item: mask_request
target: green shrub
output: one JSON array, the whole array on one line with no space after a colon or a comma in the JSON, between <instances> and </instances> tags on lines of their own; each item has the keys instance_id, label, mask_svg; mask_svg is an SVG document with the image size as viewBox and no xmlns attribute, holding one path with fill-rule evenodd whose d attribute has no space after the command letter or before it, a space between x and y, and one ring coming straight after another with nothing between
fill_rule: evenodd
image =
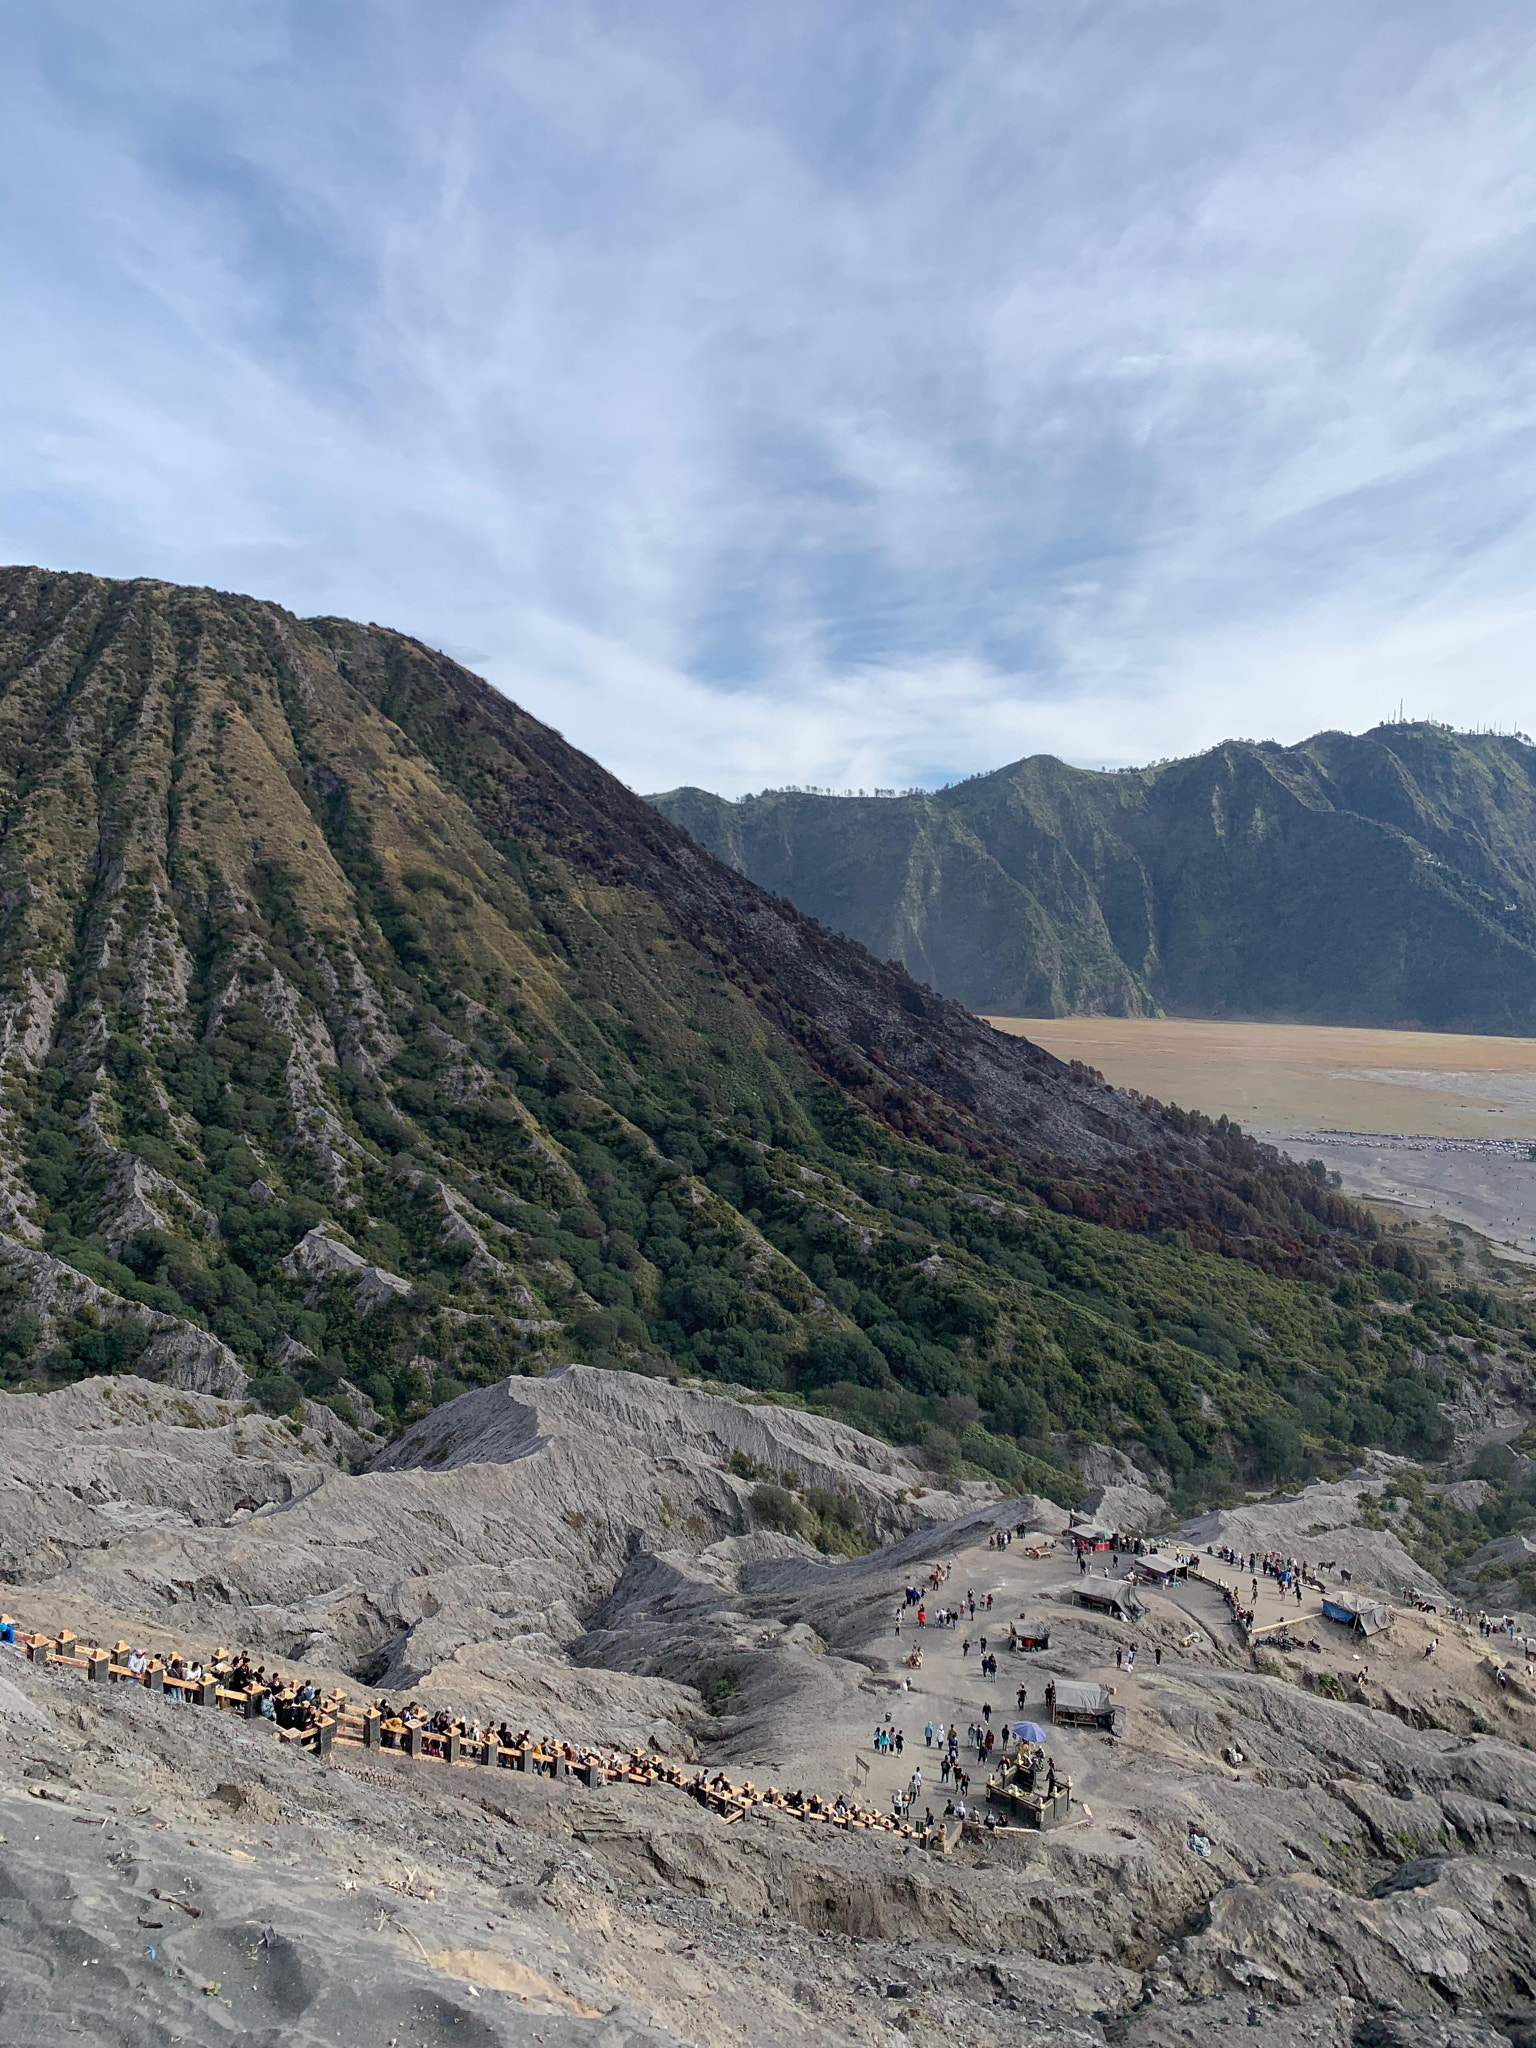
<instances>
[{"instance_id":1,"label":"green shrub","mask_svg":"<svg viewBox=\"0 0 1536 2048\"><path fill-rule=\"evenodd\" d=\"M759 1520L769 1527L784 1533L799 1536L806 1535L808 1518L796 1496L780 1485L765 1481L755 1487L751 1497L754 1510Z\"/></svg>"}]
</instances>

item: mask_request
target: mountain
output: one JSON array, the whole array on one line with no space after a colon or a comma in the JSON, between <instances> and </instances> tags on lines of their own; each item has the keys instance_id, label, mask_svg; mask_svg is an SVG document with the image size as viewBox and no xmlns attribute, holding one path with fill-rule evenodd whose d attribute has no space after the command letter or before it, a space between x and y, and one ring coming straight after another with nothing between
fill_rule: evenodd
<instances>
[{"instance_id":1,"label":"mountain","mask_svg":"<svg viewBox=\"0 0 1536 2048\"><path fill-rule=\"evenodd\" d=\"M1536 748L1520 737L1462 734L1430 723L1385 725L1358 737L1330 731L1293 747L1233 741L1196 757L1139 770L1096 773L1037 756L942 791L875 800L772 790L736 804L688 787L651 799L711 851L818 919L984 1014L1167 1013L1520 1034L1536 1031Z\"/></svg>"},{"instance_id":2,"label":"mountain","mask_svg":"<svg viewBox=\"0 0 1536 2048\"><path fill-rule=\"evenodd\" d=\"M922 1452L933 1467L1058 1484L1071 1442L1106 1438L1196 1496L1231 1486L1240 1470L1294 1471L1358 1442L1432 1449L1445 1435L1436 1394L1450 1336L1483 1333L1477 1308L1439 1295L1325 1181L1226 1127L1115 1091L929 992L733 871L561 738L446 658L401 635L211 591L14 568L0 581L0 1385L39 1389L123 1369L314 1419L317 1401L359 1426L395 1430L470 1387L572 1361L731 1383L767 1400L808 1401ZM1405 1312L1361 1318L1385 1289Z\"/></svg>"}]
</instances>

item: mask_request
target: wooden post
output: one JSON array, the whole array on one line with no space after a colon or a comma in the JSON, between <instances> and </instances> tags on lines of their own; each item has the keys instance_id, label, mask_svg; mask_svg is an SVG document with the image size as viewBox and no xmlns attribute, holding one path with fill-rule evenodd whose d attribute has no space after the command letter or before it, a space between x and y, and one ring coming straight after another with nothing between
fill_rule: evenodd
<instances>
[{"instance_id":1,"label":"wooden post","mask_svg":"<svg viewBox=\"0 0 1536 2048\"><path fill-rule=\"evenodd\" d=\"M36 1665L46 1665L50 1660L52 1652L51 1645L45 1642L35 1642L28 1645L27 1653L29 1661Z\"/></svg>"},{"instance_id":2,"label":"wooden post","mask_svg":"<svg viewBox=\"0 0 1536 2048\"><path fill-rule=\"evenodd\" d=\"M480 1765L485 1766L495 1767L498 1762L499 1745L496 1739L492 1739L480 1745L477 1760Z\"/></svg>"},{"instance_id":3,"label":"wooden post","mask_svg":"<svg viewBox=\"0 0 1536 2048\"><path fill-rule=\"evenodd\" d=\"M148 1666L144 1675L144 1683L151 1692L164 1694L165 1673L163 1665L156 1661Z\"/></svg>"},{"instance_id":4,"label":"wooden post","mask_svg":"<svg viewBox=\"0 0 1536 2048\"><path fill-rule=\"evenodd\" d=\"M251 1688L243 1695L243 1715L247 1721L261 1718L262 1695L256 1688Z\"/></svg>"},{"instance_id":5,"label":"wooden post","mask_svg":"<svg viewBox=\"0 0 1536 2048\"><path fill-rule=\"evenodd\" d=\"M424 1751L424 1738L422 1729L415 1726L406 1726L401 1739L401 1745L406 1754L414 1758L420 1758Z\"/></svg>"},{"instance_id":6,"label":"wooden post","mask_svg":"<svg viewBox=\"0 0 1536 2048\"><path fill-rule=\"evenodd\" d=\"M87 1676L92 1682L107 1683L110 1676L110 1657L106 1652L98 1651L88 1655L86 1666Z\"/></svg>"},{"instance_id":7,"label":"wooden post","mask_svg":"<svg viewBox=\"0 0 1536 2048\"><path fill-rule=\"evenodd\" d=\"M375 1750L381 1747L382 1737L382 1719L376 1710L367 1710L362 1717L362 1736L363 1746L368 1750Z\"/></svg>"},{"instance_id":8,"label":"wooden post","mask_svg":"<svg viewBox=\"0 0 1536 2048\"><path fill-rule=\"evenodd\" d=\"M562 1752L557 1749L554 1753L550 1766L550 1776L564 1780L569 1776L567 1761Z\"/></svg>"},{"instance_id":9,"label":"wooden post","mask_svg":"<svg viewBox=\"0 0 1536 2048\"><path fill-rule=\"evenodd\" d=\"M316 1754L320 1757L328 1757L331 1752L335 1731L335 1722L332 1717L326 1716L321 1718L316 1727Z\"/></svg>"},{"instance_id":10,"label":"wooden post","mask_svg":"<svg viewBox=\"0 0 1536 2048\"><path fill-rule=\"evenodd\" d=\"M455 1732L450 1732L444 1739L444 1760L450 1765L458 1763L460 1759L461 1737Z\"/></svg>"},{"instance_id":11,"label":"wooden post","mask_svg":"<svg viewBox=\"0 0 1536 2048\"><path fill-rule=\"evenodd\" d=\"M193 1703L203 1707L217 1707L217 1699L218 1687L216 1678L206 1678L191 1690Z\"/></svg>"}]
</instances>

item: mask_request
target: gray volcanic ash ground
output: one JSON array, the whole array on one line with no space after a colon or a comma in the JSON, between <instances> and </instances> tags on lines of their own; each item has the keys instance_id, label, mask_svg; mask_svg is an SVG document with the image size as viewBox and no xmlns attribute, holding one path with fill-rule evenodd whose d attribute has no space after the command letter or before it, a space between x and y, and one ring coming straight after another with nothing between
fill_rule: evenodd
<instances>
[{"instance_id":1,"label":"gray volcanic ash ground","mask_svg":"<svg viewBox=\"0 0 1536 2048\"><path fill-rule=\"evenodd\" d=\"M835 1792L856 1775L881 1803L920 1763L926 1803L941 1804L924 1725L1009 1709L1020 1685L1037 1714L1049 1675L1104 1680L1127 1710L1124 1739L1058 1729L1052 1751L1075 1782L1074 1824L1054 1835L968 1829L947 1856L880 1834L843 1834L760 1811L729 1827L670 1787L584 1786L338 1748L325 1764L253 1725L4 1657L0 1667L0 2039L137 2043L680 2042L707 2044L868 2042L1212 2044L1228 2041L1473 2048L1536 2040L1530 2001L1536 1955L1536 1697L1513 1650L1411 1608L1364 1652L1307 1608L1306 1648L1250 1654L1209 1587L1151 1596L1134 1626L1076 1608L1070 1557L989 1548L990 1530L1022 1522L1050 1537L1066 1518L1049 1503L938 1494L893 1450L828 1420L680 1386L580 1369L465 1395L355 1474L318 1432L127 1379L3 1403L0 1532L12 1614L159 1646L236 1643L362 1692L380 1687L602 1743L646 1743L764 1782ZM1385 1484L1377 1471L1201 1521L1190 1538L1340 1558L1391 1597L1436 1590L1390 1531L1362 1527L1360 1504ZM759 1527L732 1457L855 1494L883 1547L840 1561ZM965 1631L894 1629L902 1588L949 1564L939 1601L975 1592L979 1616ZM1047 1654L1009 1654L1006 1620L1027 1609L1053 1618ZM906 1734L902 1759L875 1757L870 1730L887 1717ZM1002 1653L996 1687L976 1672L981 1633Z\"/></svg>"}]
</instances>

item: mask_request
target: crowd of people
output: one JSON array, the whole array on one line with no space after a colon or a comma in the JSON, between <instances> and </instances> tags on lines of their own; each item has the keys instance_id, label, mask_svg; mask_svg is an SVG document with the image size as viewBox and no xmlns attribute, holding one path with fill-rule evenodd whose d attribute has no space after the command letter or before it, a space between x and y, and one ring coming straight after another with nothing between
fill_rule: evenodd
<instances>
[{"instance_id":1,"label":"crowd of people","mask_svg":"<svg viewBox=\"0 0 1536 2048\"><path fill-rule=\"evenodd\" d=\"M11 1616L0 1616L0 1643L46 1645L52 1653L89 1660L105 1654L113 1676L154 1685L172 1699L197 1704L212 1684L215 1698L241 1704L248 1717L270 1721L284 1739L301 1741L348 1715L356 1737L358 1716L375 1727L379 1746L446 1761L469 1753L484 1761L557 1777L583 1769L593 1784L613 1780L677 1787L729 1822L758 1807L848 1828L893 1831L905 1838L931 1842L937 1824L930 1807L920 1823L911 1818L922 1774L896 1798L890 1815L842 1793L829 1799L814 1792L734 1782L723 1771L689 1770L675 1761L637 1749L629 1754L512 1729L507 1722L479 1721L409 1701L398 1708L385 1696L371 1706L351 1707L342 1691L325 1692L313 1681L255 1663L248 1651L215 1650L206 1661L176 1653L165 1656L120 1641L104 1653L66 1634L50 1639L22 1629ZM969 1777L946 1755L942 1776L960 1791L968 1789ZM899 1755L905 1743L902 1730L880 1729L887 1748Z\"/></svg>"},{"instance_id":2,"label":"crowd of people","mask_svg":"<svg viewBox=\"0 0 1536 2048\"><path fill-rule=\"evenodd\" d=\"M986 1612L992 1608L995 1596L990 1593L979 1595L969 1587L959 1603L930 1611L921 1586L910 1585L904 1588L902 1601L896 1607L894 1617L894 1633L900 1637L903 1623L912 1609L916 1607L916 1624L921 1629L934 1628L956 1629L968 1620L974 1621L978 1611ZM969 1636L964 1647L969 1648Z\"/></svg>"}]
</instances>

